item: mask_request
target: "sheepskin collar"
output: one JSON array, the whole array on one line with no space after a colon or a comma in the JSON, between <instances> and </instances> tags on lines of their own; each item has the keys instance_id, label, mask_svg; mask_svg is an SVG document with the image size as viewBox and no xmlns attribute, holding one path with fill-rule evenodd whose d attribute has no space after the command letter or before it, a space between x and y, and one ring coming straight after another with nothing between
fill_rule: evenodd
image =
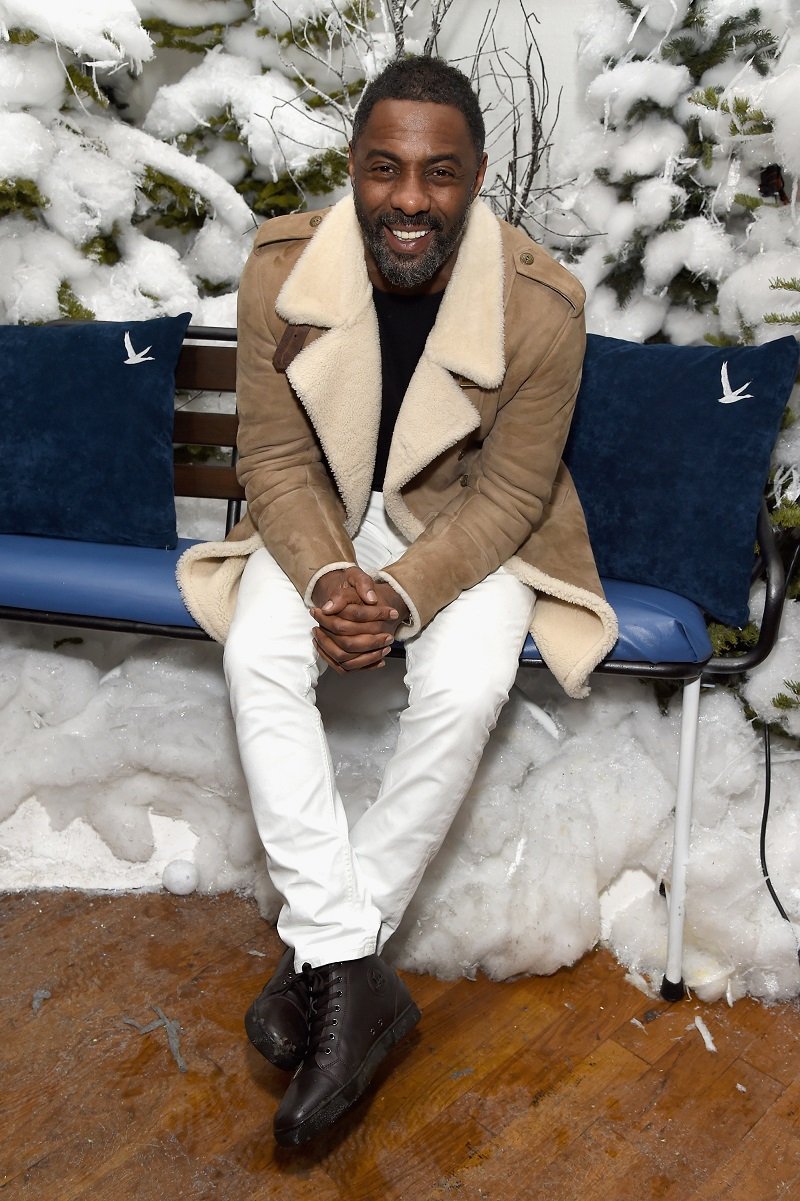
<instances>
[{"instance_id":1,"label":"sheepskin collar","mask_svg":"<svg viewBox=\"0 0 800 1201\"><path fill-rule=\"evenodd\" d=\"M279 315L291 324L305 324L326 330L297 356L286 373L315 428L344 503L351 533L357 528L367 504L374 463L381 403L381 368L379 334L361 236L352 198L347 196L330 210L279 292L276 305ZM406 394L395 428L384 488L385 507L400 530L413 539L423 528L402 501L401 489L440 454L478 426L479 413L453 376L487 389L499 387L505 372L503 307L504 277L500 224L485 204L476 200L472 206L458 256L435 323Z\"/></svg>"}]
</instances>

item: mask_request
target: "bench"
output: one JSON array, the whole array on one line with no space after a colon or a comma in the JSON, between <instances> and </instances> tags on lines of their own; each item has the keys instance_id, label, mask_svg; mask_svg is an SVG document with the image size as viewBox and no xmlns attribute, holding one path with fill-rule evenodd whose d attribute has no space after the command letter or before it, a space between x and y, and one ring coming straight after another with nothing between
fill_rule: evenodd
<instances>
[{"instance_id":1,"label":"bench","mask_svg":"<svg viewBox=\"0 0 800 1201\"><path fill-rule=\"evenodd\" d=\"M785 592L785 569L764 505L758 523L759 555L753 570L766 579L766 598L757 641L746 654L723 659L713 656L703 611L693 601L662 588L603 577L606 594L619 619L620 638L612 652L596 669L598 673L675 681L682 685L682 711L672 870L669 886L669 933L662 996L675 1001L685 994L682 972L684 913L700 684L747 671L766 659L777 637ZM0 537L0 617L6 619L191 639L207 638L184 607L174 580L177 557L196 540L182 538L173 550L89 543L3 533ZM185 393L207 392L234 393L236 349L234 330L189 326L176 368L177 403L174 425L174 496L220 500L220 537L238 520L244 493L235 476L237 418L234 412L197 412L188 407ZM519 659L525 669L545 666L530 636ZM222 448L223 458L209 462L196 454L196 448Z\"/></svg>"},{"instance_id":2,"label":"bench","mask_svg":"<svg viewBox=\"0 0 800 1201\"><path fill-rule=\"evenodd\" d=\"M0 617L30 622L194 639L208 638L186 610L174 580L177 559L196 539L180 538L176 547L169 550L0 534ZM176 407L173 432L174 454L174 493L176 498L203 498L227 502L220 519L220 538L237 522L245 494L235 474L237 417L233 411L201 412L187 408L193 394L203 392L235 394L236 354L236 330L224 328L189 327L176 367ZM222 461L204 460L187 449L199 447L227 451Z\"/></svg>"}]
</instances>

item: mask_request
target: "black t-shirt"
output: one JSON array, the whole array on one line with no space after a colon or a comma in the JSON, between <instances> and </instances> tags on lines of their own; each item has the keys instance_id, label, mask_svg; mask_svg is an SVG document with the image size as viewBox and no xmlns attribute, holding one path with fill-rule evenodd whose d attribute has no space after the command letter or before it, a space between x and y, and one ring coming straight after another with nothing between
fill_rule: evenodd
<instances>
[{"instance_id":1,"label":"black t-shirt","mask_svg":"<svg viewBox=\"0 0 800 1201\"><path fill-rule=\"evenodd\" d=\"M405 394L436 318L444 291L428 295L409 296L372 289L379 327L382 369L382 404L375 466L372 483L372 491L382 491L388 456L395 424Z\"/></svg>"}]
</instances>

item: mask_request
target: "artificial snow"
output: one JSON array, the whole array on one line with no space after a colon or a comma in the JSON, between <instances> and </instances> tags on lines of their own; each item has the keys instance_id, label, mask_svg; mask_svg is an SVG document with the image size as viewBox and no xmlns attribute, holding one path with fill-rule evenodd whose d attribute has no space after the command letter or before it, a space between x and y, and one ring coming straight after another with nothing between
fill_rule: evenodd
<instances>
[{"instance_id":1,"label":"artificial snow","mask_svg":"<svg viewBox=\"0 0 800 1201\"><path fill-rule=\"evenodd\" d=\"M49 46L35 44L26 46L6 44L0 41L0 110L15 109L59 107L63 100L64 78L63 68Z\"/></svg>"},{"instance_id":2,"label":"artificial snow","mask_svg":"<svg viewBox=\"0 0 800 1201\"><path fill-rule=\"evenodd\" d=\"M699 1015L694 1018L693 1026L686 1027L689 1029L696 1028L700 1033L706 1048L709 1052L716 1053L717 1049L712 1036L708 1027L704 1020Z\"/></svg>"},{"instance_id":3,"label":"artificial snow","mask_svg":"<svg viewBox=\"0 0 800 1201\"><path fill-rule=\"evenodd\" d=\"M734 248L732 239L722 226L715 224L703 217L698 217L685 221L678 229L662 231L653 235L648 242L644 253L643 262L645 287L655 292L663 288L682 270L687 270L697 277L718 280L734 265Z\"/></svg>"},{"instance_id":4,"label":"artificial snow","mask_svg":"<svg viewBox=\"0 0 800 1201\"><path fill-rule=\"evenodd\" d=\"M50 0L2 0L0 7L0 40L7 40L11 29L31 30L42 40L66 47L87 62L105 66L128 65L140 71L142 63L153 57L153 43L141 25L138 11L132 0L69 0L69 4L55 3Z\"/></svg>"},{"instance_id":5,"label":"artificial snow","mask_svg":"<svg viewBox=\"0 0 800 1201\"><path fill-rule=\"evenodd\" d=\"M260 26L279 36L287 34L292 26L301 26L305 22L315 22L322 18L327 19L336 14L336 6L332 0L291 0L291 3L286 3L281 0L255 0L255 18Z\"/></svg>"},{"instance_id":6,"label":"artificial snow","mask_svg":"<svg viewBox=\"0 0 800 1201\"><path fill-rule=\"evenodd\" d=\"M495 978L549 972L574 961L602 938L631 972L658 981L665 948L666 906L657 885L669 872L678 729L677 701L663 717L647 684L598 679L588 702L569 701L545 673L523 672L499 723L469 795L440 854L432 863L390 949L399 964L449 977L485 971ZM5 624L0 645L0 754L3 764L0 887L159 888L169 863L182 859L194 865L204 893L233 888L256 894L268 919L277 913L238 762L218 647ZM702 999L729 996L789 997L800 987L795 940L766 895L757 858L763 770L761 746L736 699L724 689L703 694L696 806L687 910L686 980ZM319 690L336 768L351 821L369 804L396 736L398 712L404 702L401 663L391 662L381 676L324 677ZM790 911L800 912L800 837L794 803L796 762L773 764L772 878ZM798 656L800 629L788 624L786 654Z\"/></svg>"},{"instance_id":7,"label":"artificial snow","mask_svg":"<svg viewBox=\"0 0 800 1201\"><path fill-rule=\"evenodd\" d=\"M303 61L297 48L257 34L288 28L277 0L231 0L76 0L61 6L38 0L0 0L0 179L33 182L47 202L33 222L17 214L4 218L0 243L0 321L31 322L58 318L63 284L100 319L129 319L190 310L196 323L235 326L235 286L256 220L237 190L249 154L264 179L342 139L327 117L301 103L285 63ZM522 672L465 804L389 948L400 965L445 976L555 971L602 940L648 996L661 975L666 941L666 904L658 886L669 874L678 731L677 700L663 716L648 684L598 678L588 702L568 701L546 674ZM238 760L217 646L4 624L0 628L0 746L4 785L0 799L0 888L238 890L255 895L267 919L277 913ZM647 58L685 14L687 0L636 0L638 17L605 0L588 7L579 68L599 75L589 87L594 124L558 154L561 209L547 218L558 246L584 237L589 249L574 268L589 290L588 328L639 342L665 331L677 343L700 341L709 328L736 337L745 324L763 341L790 328L763 324L764 311L791 312L797 295L768 289L772 276L800 274L800 233L795 206L763 205L734 249L716 218L730 214L738 191L755 196L765 149L796 171L798 36L785 38L778 73L766 81L741 62L721 64L702 80L761 103L775 127L775 139L730 138L725 115L692 109L723 141L697 176L717 189L707 214L649 240L646 289L637 286L623 307L607 283L609 252L660 229L685 198L673 178L687 141L680 124L655 114L621 129L635 100L652 99L686 118L686 69ZM781 920L765 889L757 857L764 768L762 745L745 716L743 701L793 738L800 737L800 709L773 704L799 672L800 605L789 604L777 650L741 687L742 700L725 690L704 692L687 916L686 979L700 998L793 997L800 986L795 929ZM369 804L393 743L404 695L401 664L393 661L380 676L324 677L319 697L351 821ZM776 740L768 850L771 879L795 921L800 915L800 818L795 811L800 760ZM147 167L172 177L196 195L207 215L198 232L154 231L137 188ZM222 46L199 58L166 49L137 80L128 75L153 60L153 44L139 21L150 16L189 26L228 21ZM663 289L682 270L722 280L718 320L670 305ZM63 75L71 54L127 104L124 121L75 93L64 108ZM178 503L181 529L197 537L217 538L222 521L216 501ZM781 435L775 485L797 500L800 426ZM325 19L332 36L339 18L332 0L296 0L292 18ZM371 49L360 45L362 74L371 75L390 50L392 38L377 33ZM121 260L98 263L79 249L99 236L115 238ZM644 176L625 200L593 174L603 168L614 182ZM25 47L1 42L11 28L32 29L41 41ZM714 0L713 20L744 10L745 0ZM216 120L228 110L241 140L224 140ZM764 20L788 19L779 0L766 0ZM333 60L314 63L314 80L335 78ZM201 299L203 284L231 291ZM184 151L198 135L197 156Z\"/></svg>"},{"instance_id":8,"label":"artificial snow","mask_svg":"<svg viewBox=\"0 0 800 1201\"><path fill-rule=\"evenodd\" d=\"M686 66L648 61L644 62L621 62L593 79L586 91L586 101L589 112L614 126L626 118L631 108L638 102L649 99L663 108L671 108L691 85L691 77Z\"/></svg>"},{"instance_id":9,"label":"artificial snow","mask_svg":"<svg viewBox=\"0 0 800 1201\"><path fill-rule=\"evenodd\" d=\"M142 20L154 18L182 28L194 28L244 20L249 14L249 7L246 0L135 0L136 7Z\"/></svg>"},{"instance_id":10,"label":"artificial snow","mask_svg":"<svg viewBox=\"0 0 800 1201\"><path fill-rule=\"evenodd\" d=\"M33 117L26 113L9 112L0 114L0 178L35 181L44 165L50 160L54 151L54 141L52 135Z\"/></svg>"},{"instance_id":11,"label":"artificial snow","mask_svg":"<svg viewBox=\"0 0 800 1201\"><path fill-rule=\"evenodd\" d=\"M772 119L774 140L779 159L786 171L797 176L800 172L800 117L798 117L798 97L800 93L800 65L795 63L787 66L777 75L766 82L763 87L762 102L765 110Z\"/></svg>"},{"instance_id":12,"label":"artificial snow","mask_svg":"<svg viewBox=\"0 0 800 1201\"><path fill-rule=\"evenodd\" d=\"M620 305L614 292L610 287L598 285L593 292L591 305L587 310L587 331L612 337L642 342L656 335L662 326L669 307L667 297L645 296L641 287L635 288L624 306ZM580 263L575 273L579 278L584 279Z\"/></svg>"},{"instance_id":13,"label":"artificial snow","mask_svg":"<svg viewBox=\"0 0 800 1201\"><path fill-rule=\"evenodd\" d=\"M792 251L785 247L783 251L773 250L758 255L746 261L721 282L718 293L719 319L722 330L736 339L743 327L749 327L757 341L761 342L784 336L795 331L791 325L764 323L764 314L773 313L787 316L798 307L798 293L772 288L772 282L781 278L800 277L800 249Z\"/></svg>"}]
</instances>

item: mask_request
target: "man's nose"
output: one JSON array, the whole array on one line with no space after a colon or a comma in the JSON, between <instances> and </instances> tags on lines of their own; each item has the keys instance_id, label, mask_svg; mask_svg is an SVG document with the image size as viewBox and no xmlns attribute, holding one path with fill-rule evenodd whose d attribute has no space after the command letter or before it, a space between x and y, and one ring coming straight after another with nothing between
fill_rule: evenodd
<instances>
[{"instance_id":1,"label":"man's nose","mask_svg":"<svg viewBox=\"0 0 800 1201\"><path fill-rule=\"evenodd\" d=\"M402 172L396 179L392 190L391 201L393 207L407 215L412 216L420 212L427 212L430 208L430 194L424 176L421 172L407 170Z\"/></svg>"}]
</instances>

